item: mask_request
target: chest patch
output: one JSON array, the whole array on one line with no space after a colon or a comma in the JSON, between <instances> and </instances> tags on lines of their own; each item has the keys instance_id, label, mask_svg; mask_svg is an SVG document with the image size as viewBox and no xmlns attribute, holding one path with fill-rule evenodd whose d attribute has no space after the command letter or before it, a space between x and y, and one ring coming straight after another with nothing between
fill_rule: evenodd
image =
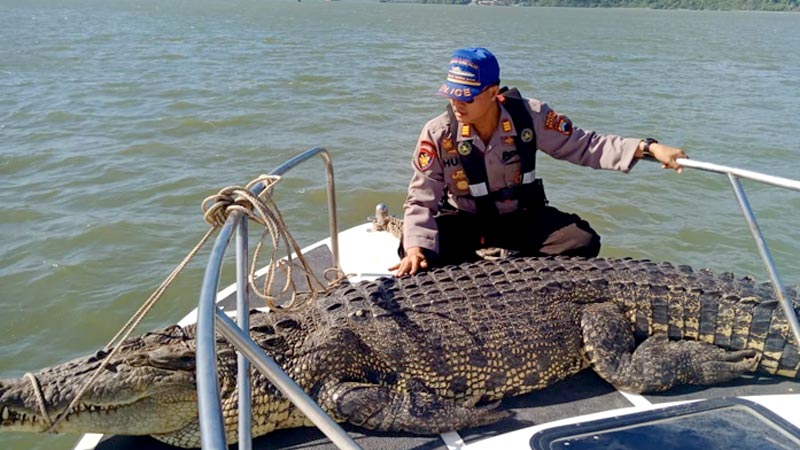
<instances>
[{"instance_id":1,"label":"chest patch","mask_svg":"<svg viewBox=\"0 0 800 450\"><path fill-rule=\"evenodd\" d=\"M454 146L453 140L450 138L445 138L442 142L442 146L447 153L450 154L455 154L456 152Z\"/></svg>"},{"instance_id":2,"label":"chest patch","mask_svg":"<svg viewBox=\"0 0 800 450\"><path fill-rule=\"evenodd\" d=\"M454 181L456 188L460 193L467 192L469 187L469 184L467 180L465 172L462 170L455 170L451 176Z\"/></svg>"}]
</instances>

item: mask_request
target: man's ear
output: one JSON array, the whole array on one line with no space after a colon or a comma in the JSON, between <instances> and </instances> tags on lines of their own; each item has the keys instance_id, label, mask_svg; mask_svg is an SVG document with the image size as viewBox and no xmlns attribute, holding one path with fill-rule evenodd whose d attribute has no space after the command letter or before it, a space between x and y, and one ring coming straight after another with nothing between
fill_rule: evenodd
<instances>
[{"instance_id":1,"label":"man's ear","mask_svg":"<svg viewBox=\"0 0 800 450\"><path fill-rule=\"evenodd\" d=\"M486 89L489 90L492 99L496 99L497 96L500 88L499 85L493 85Z\"/></svg>"}]
</instances>

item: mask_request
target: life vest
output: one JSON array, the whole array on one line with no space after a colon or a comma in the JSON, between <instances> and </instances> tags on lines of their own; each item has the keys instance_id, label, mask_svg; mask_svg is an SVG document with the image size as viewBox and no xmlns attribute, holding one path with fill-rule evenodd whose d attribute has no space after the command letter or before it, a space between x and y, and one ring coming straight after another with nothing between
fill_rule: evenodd
<instances>
[{"instance_id":1,"label":"life vest","mask_svg":"<svg viewBox=\"0 0 800 450\"><path fill-rule=\"evenodd\" d=\"M500 91L499 100L510 114L516 131L514 138L515 145L520 158L521 172L521 184L490 193L488 186L488 178L482 152L476 151L471 138L459 142L457 148L458 156L468 181L470 194L474 198L479 215L498 215L495 202L510 199L517 199L520 209L533 209L547 204L542 181L535 177L535 154L537 150L537 141L532 118L519 91L515 88L503 87ZM454 136L458 129L458 122L450 104L447 108L451 125L450 131Z\"/></svg>"}]
</instances>

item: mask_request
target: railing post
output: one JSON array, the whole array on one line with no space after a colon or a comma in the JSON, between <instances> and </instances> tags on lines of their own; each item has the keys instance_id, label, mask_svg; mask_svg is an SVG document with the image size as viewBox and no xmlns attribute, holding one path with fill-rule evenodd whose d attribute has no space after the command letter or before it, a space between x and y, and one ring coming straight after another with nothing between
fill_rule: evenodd
<instances>
[{"instance_id":1,"label":"railing post","mask_svg":"<svg viewBox=\"0 0 800 450\"><path fill-rule=\"evenodd\" d=\"M794 335L796 341L800 346L800 324L798 324L798 319L791 303L786 297L784 285L777 270L773 259L761 232L755 216L740 182L735 175L728 173L728 177L731 183L735 195L758 249L760 256L766 267L776 295L781 305L787 320Z\"/></svg>"},{"instance_id":2,"label":"railing post","mask_svg":"<svg viewBox=\"0 0 800 450\"><path fill-rule=\"evenodd\" d=\"M341 270L339 257L338 234L338 229L336 209L335 187L333 167L330 155L323 148L320 154L325 164L326 172L329 225L329 234L331 238L331 249L333 257L333 262L335 270Z\"/></svg>"},{"instance_id":3,"label":"railing post","mask_svg":"<svg viewBox=\"0 0 800 450\"><path fill-rule=\"evenodd\" d=\"M244 333L249 335L249 284L247 279L248 263L248 254L247 217L243 216L237 223L236 243L237 324ZM250 364L246 356L240 352L237 353L238 413L238 431L239 439L238 446L240 450L251 450L252 446L251 427L251 393Z\"/></svg>"},{"instance_id":4,"label":"railing post","mask_svg":"<svg viewBox=\"0 0 800 450\"><path fill-rule=\"evenodd\" d=\"M219 385L216 367L216 349L215 330L216 308L215 304L220 272L225 251L230 240L232 232L232 227L230 223L239 220L241 216L241 212L234 212L227 220L226 225L222 227L211 251L202 284L198 310L198 317L196 331L196 376L201 443L202 448L206 450L227 450L226 437L221 405Z\"/></svg>"}]
</instances>

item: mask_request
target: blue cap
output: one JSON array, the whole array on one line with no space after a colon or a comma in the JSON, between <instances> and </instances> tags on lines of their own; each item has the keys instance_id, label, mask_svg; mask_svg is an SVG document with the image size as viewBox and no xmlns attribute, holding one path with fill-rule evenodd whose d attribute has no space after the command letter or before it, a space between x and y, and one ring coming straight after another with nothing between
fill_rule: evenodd
<instances>
[{"instance_id":1,"label":"blue cap","mask_svg":"<svg viewBox=\"0 0 800 450\"><path fill-rule=\"evenodd\" d=\"M460 101L470 101L487 87L499 83L499 66L495 57L488 49L477 47L479 48L467 48L456 50L452 55L446 82L439 89L437 95L445 96Z\"/></svg>"}]
</instances>

